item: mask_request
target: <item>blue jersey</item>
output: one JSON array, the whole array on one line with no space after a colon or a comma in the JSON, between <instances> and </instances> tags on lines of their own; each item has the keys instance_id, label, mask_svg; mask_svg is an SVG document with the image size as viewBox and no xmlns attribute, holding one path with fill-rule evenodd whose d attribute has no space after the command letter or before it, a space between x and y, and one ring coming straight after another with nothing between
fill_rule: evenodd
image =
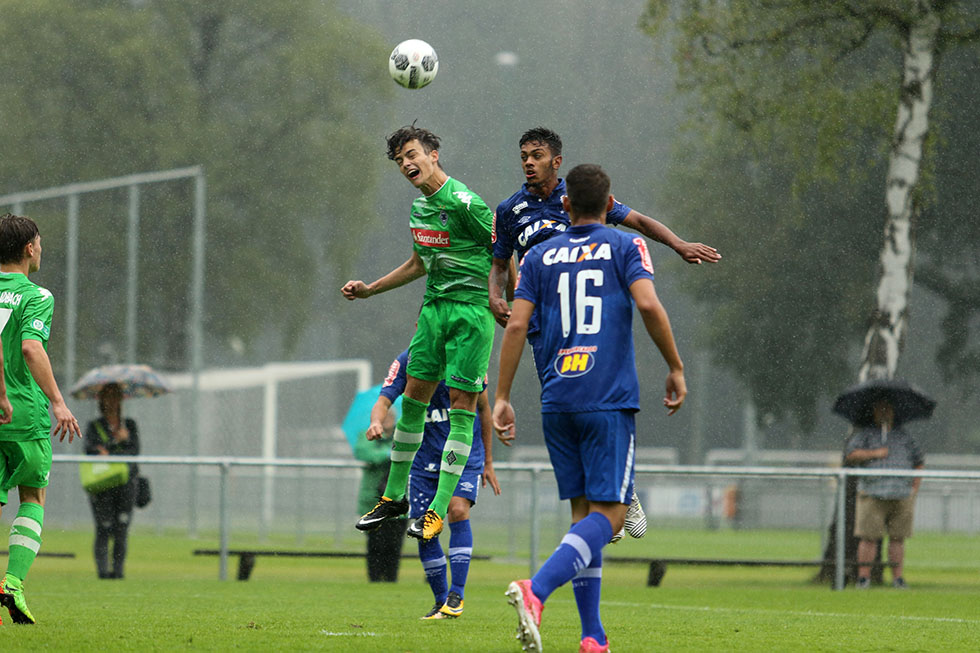
<instances>
[{"instance_id":1,"label":"blue jersey","mask_svg":"<svg viewBox=\"0 0 980 653\"><path fill-rule=\"evenodd\" d=\"M532 246L567 230L570 225L570 218L564 210L561 199L566 193L565 179L559 179L556 187L549 197L545 199L530 192L524 183L522 189L498 205L494 219L494 234L493 257L509 260L516 250L519 261ZM617 225L621 223L631 211L630 207L615 201L613 208L607 215L607 223Z\"/></svg>"},{"instance_id":2,"label":"blue jersey","mask_svg":"<svg viewBox=\"0 0 980 653\"><path fill-rule=\"evenodd\" d=\"M415 456L410 474L438 475L440 470L442 454L450 429L449 415L450 403L449 391L444 382L440 381L429 403L425 420L424 434L420 448ZM379 393L393 402L403 394L407 381L406 370L408 358L408 350L404 350L390 365L388 374ZM484 447L479 414L474 423L474 432L471 452L463 472L473 472L482 475L484 463Z\"/></svg>"},{"instance_id":3,"label":"blue jersey","mask_svg":"<svg viewBox=\"0 0 980 653\"><path fill-rule=\"evenodd\" d=\"M573 226L528 252L522 261L515 299L523 299L534 303L540 331L533 342L535 363L542 386L541 404L543 413L582 412L600 410L639 410L639 392L632 337L633 300L628 287L639 279L653 279L653 268L644 239L596 224Z\"/></svg>"}]
</instances>

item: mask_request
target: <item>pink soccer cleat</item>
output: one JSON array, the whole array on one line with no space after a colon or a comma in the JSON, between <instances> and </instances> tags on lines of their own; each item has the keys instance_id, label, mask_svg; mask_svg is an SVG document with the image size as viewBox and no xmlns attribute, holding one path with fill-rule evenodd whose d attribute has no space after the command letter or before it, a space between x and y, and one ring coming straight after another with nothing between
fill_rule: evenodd
<instances>
[{"instance_id":1,"label":"pink soccer cleat","mask_svg":"<svg viewBox=\"0 0 980 653\"><path fill-rule=\"evenodd\" d=\"M609 653L610 649L607 638L605 644L600 644L594 637L585 637L580 644L579 653Z\"/></svg>"},{"instance_id":2,"label":"pink soccer cleat","mask_svg":"<svg viewBox=\"0 0 980 653\"><path fill-rule=\"evenodd\" d=\"M530 580L519 580L510 583L506 594L509 603L515 607L518 613L519 621L516 638L521 642L524 651L541 653L542 647L539 629L541 621L541 615L544 607L542 603L533 593Z\"/></svg>"}]
</instances>

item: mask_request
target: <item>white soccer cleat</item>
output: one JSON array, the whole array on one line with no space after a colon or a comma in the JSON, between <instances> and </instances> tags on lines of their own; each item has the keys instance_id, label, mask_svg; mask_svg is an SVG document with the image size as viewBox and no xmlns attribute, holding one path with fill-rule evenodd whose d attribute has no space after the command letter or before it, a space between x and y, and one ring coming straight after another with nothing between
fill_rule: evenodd
<instances>
[{"instance_id":1,"label":"white soccer cleat","mask_svg":"<svg viewBox=\"0 0 980 653\"><path fill-rule=\"evenodd\" d=\"M624 530L633 538L640 538L645 535L647 528L647 519L636 493L634 491L632 496L631 503L626 514L624 526ZM611 539L611 542L615 542L622 537L622 529L618 534Z\"/></svg>"}]
</instances>

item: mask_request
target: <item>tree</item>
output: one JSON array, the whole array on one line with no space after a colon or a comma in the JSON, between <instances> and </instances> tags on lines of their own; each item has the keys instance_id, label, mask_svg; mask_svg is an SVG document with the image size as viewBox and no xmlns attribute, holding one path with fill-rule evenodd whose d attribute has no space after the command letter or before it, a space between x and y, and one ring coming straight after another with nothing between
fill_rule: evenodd
<instances>
[{"instance_id":1,"label":"tree","mask_svg":"<svg viewBox=\"0 0 980 653\"><path fill-rule=\"evenodd\" d=\"M28 4L2 1L4 50L1 55L5 109L0 131L11 153L0 162L5 190L21 190L158 169L203 163L208 181L207 343L213 351L227 350L229 337L256 348L259 343L287 355L308 319L325 261L341 269L356 249L359 230L343 230L342 222L354 216L370 224L368 192L376 181L377 158L366 156L387 103L379 102L392 90L382 62L387 53L379 37L339 12L332 4L307 0L285 4L222 0L205 3L190 0L125 3L90 0L69 3L41 0ZM176 185L147 189L143 198L140 322L145 325L139 347L141 357L166 367L183 367L192 189ZM83 217L80 316L80 363L93 362L99 338L111 338L112 324L121 324L125 232L114 217L120 214L118 197L82 198ZM30 209L47 218L45 233L57 239L59 207L39 206ZM57 293L59 277L47 281Z\"/></svg>"},{"instance_id":2,"label":"tree","mask_svg":"<svg viewBox=\"0 0 980 653\"><path fill-rule=\"evenodd\" d=\"M841 247L863 244L862 229L880 223L881 209L867 210L868 179L884 175L886 207L884 244L878 231L878 269L873 275L875 298L859 367L859 378L894 376L906 333L916 221L927 211L934 166L924 165L924 154L941 152L929 119L940 57L960 46L975 49L980 37L980 11L969 1L873 0L858 2L815 0L805 3L772 0L672 3L652 0L642 22L652 36L675 28L681 88L691 91L703 109L698 133L716 136L708 145L728 155L705 155L713 166L734 156L755 169L754 178L778 193L769 201L778 205L771 230L756 232L780 246L793 241L778 232L795 226L805 233L808 223L831 207L848 213L848 223L832 220L835 239L806 239L807 253L825 258ZM845 348L814 349L809 360L793 368L759 357L763 349L748 345L754 354L732 364L743 378L748 376L756 401L794 412L804 425L816 391L831 388L824 360L831 358L834 367L849 356ZM838 327L837 337L848 337L860 322L847 312L854 288L836 297L810 281L808 296L800 299L828 320L845 313L847 327ZM807 344L819 343L801 320L791 318L780 330ZM801 374L811 396L792 396L776 385ZM799 266L792 249L787 256L773 252L787 268ZM752 381L752 374L771 374L775 369L778 382ZM863 246L848 252L867 260L871 254ZM759 210L756 205L743 207L749 213ZM785 183L774 183L774 171ZM859 260L857 277L865 265Z\"/></svg>"}]
</instances>

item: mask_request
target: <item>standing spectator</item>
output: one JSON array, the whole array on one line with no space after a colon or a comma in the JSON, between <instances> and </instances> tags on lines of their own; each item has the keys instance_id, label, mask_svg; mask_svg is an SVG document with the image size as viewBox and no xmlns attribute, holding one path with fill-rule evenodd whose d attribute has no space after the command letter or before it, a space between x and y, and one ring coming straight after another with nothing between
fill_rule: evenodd
<instances>
[{"instance_id":1,"label":"standing spectator","mask_svg":"<svg viewBox=\"0 0 980 653\"><path fill-rule=\"evenodd\" d=\"M859 482L856 509L855 534L860 540L858 546L858 577L856 585L857 589L867 589L871 586L870 571L876 548L876 541L888 535L888 559L893 573L893 587L901 589L907 588L903 573L905 539L911 536L914 516L914 505L921 479L906 477L862 477ZM844 463L878 469L921 469L924 465L924 457L915 440L896 423L894 407L887 400L881 399L873 404L873 427L862 428L856 432L848 444Z\"/></svg>"},{"instance_id":2,"label":"standing spectator","mask_svg":"<svg viewBox=\"0 0 980 653\"><path fill-rule=\"evenodd\" d=\"M363 430L359 435L354 448L354 457L366 463L363 469L357 508L359 514L364 514L373 508L383 493L390 469L390 456L392 436L397 418L396 409L392 407L386 412L381 425L381 438L369 440ZM367 546L366 557L369 582L396 582L400 563L404 534L407 527L407 520L402 517L384 521L378 528L367 531Z\"/></svg>"},{"instance_id":3,"label":"standing spectator","mask_svg":"<svg viewBox=\"0 0 980 653\"><path fill-rule=\"evenodd\" d=\"M127 552L128 532L133 512L137 486L138 466L133 462L129 467L129 475L126 483L89 495L95 524L94 556L99 579L123 579ZM85 454L91 455L109 456L113 455L136 456L140 454L140 443L137 423L132 419L122 417L122 388L117 384L111 383L106 385L96 394L101 417L88 423L85 433ZM108 552L112 540L112 564L110 568Z\"/></svg>"},{"instance_id":4,"label":"standing spectator","mask_svg":"<svg viewBox=\"0 0 980 653\"><path fill-rule=\"evenodd\" d=\"M0 217L0 332L2 339L4 379L10 405L9 420L0 421L0 508L8 502L8 491L17 486L20 502L9 536L9 554L6 572L0 582L0 605L6 607L14 624L35 624L36 620L27 606L24 590L24 580L40 549L46 492L52 463L51 435L73 438L81 435L77 421L66 404L57 384L46 349L52 323L54 299L51 292L31 282L28 276L40 269L42 249L38 227L30 218L8 214ZM51 414L56 420L52 432Z\"/></svg>"}]
</instances>

